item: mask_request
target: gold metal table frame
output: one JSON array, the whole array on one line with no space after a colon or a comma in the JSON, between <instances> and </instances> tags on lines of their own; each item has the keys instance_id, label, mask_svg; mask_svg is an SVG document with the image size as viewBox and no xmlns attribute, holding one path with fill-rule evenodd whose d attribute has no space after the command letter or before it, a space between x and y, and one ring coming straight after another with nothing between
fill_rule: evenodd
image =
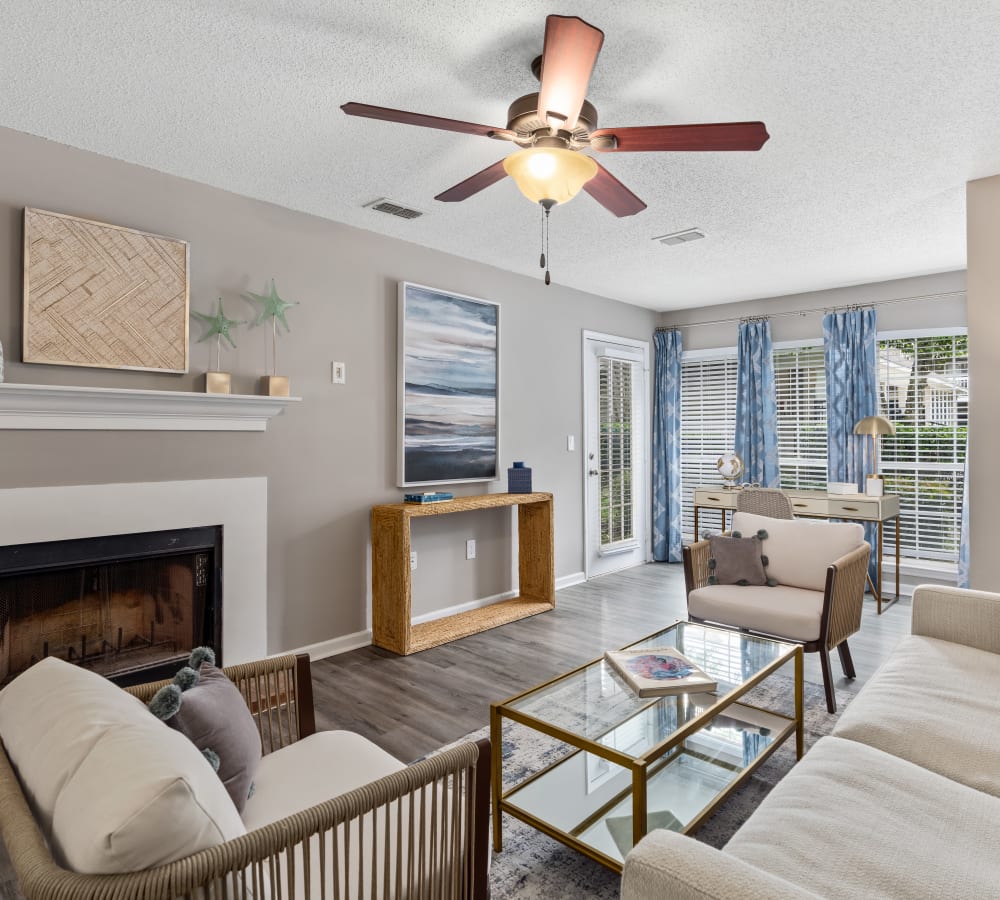
<instances>
[{"instance_id":1,"label":"gold metal table frame","mask_svg":"<svg viewBox=\"0 0 1000 900\"><path fill-rule=\"evenodd\" d=\"M629 796L632 804L633 846L647 833L647 782L684 750L684 741L703 729L717 716L734 705L779 719L784 723L770 744L733 780L682 828L684 835L696 831L729 796L736 790L794 733L797 759L804 754L803 697L803 647L738 632L679 620L666 628L628 645L626 649L660 646L670 642L668 634L679 625L711 632L720 632L780 648L779 655L741 684L721 695L700 714L689 720L639 757L601 744L598 739L592 739L516 709L511 704L544 690L593 666L606 665L602 656L546 682L491 706L491 741L496 750L492 756L493 843L495 852L501 852L503 847L502 814L507 813L618 873L622 871L623 863L579 839L578 835ZM523 788L583 751L598 756L631 772L631 784L583 820L572 832L560 828L514 805L509 798ZM507 789L503 789L502 725L505 718L577 748ZM738 702L744 695L792 661L794 665L794 718L763 708ZM632 718L642 714L658 701L674 701L685 694L648 698L646 705L632 713ZM609 733L624 724L619 722L611 726Z\"/></svg>"},{"instance_id":2,"label":"gold metal table frame","mask_svg":"<svg viewBox=\"0 0 1000 900\"><path fill-rule=\"evenodd\" d=\"M785 494L789 497L796 517L810 518L839 519L864 523L874 523L877 527L877 562L875 584L868 576L868 584L876 601L878 616L899 600L900 566L900 503L898 495L885 495L881 496L830 494L824 491L798 490L785 490ZM695 487L693 500L694 522L694 541L699 540L699 509L721 510L722 531L727 529L727 513L735 511L738 488L731 489L720 486ZM895 596L890 600L884 599L882 577L884 528L886 521L895 520Z\"/></svg>"}]
</instances>

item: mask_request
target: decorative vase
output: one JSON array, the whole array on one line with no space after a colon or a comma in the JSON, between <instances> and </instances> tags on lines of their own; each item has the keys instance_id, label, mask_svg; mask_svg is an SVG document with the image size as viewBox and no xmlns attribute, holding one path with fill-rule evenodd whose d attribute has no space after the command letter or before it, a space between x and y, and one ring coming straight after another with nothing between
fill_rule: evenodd
<instances>
[{"instance_id":1,"label":"decorative vase","mask_svg":"<svg viewBox=\"0 0 1000 900\"><path fill-rule=\"evenodd\" d=\"M865 490L866 496L879 497L884 496L884 483L883 476L879 474L871 474L867 476Z\"/></svg>"},{"instance_id":2,"label":"decorative vase","mask_svg":"<svg viewBox=\"0 0 1000 900\"><path fill-rule=\"evenodd\" d=\"M210 371L205 372L205 384L204 389L206 393L215 394L231 394L231 374L226 372Z\"/></svg>"},{"instance_id":3,"label":"decorative vase","mask_svg":"<svg viewBox=\"0 0 1000 900\"><path fill-rule=\"evenodd\" d=\"M508 493L532 493L532 472L531 468L525 466L523 461L515 461L512 467L507 469L508 475Z\"/></svg>"}]
</instances>

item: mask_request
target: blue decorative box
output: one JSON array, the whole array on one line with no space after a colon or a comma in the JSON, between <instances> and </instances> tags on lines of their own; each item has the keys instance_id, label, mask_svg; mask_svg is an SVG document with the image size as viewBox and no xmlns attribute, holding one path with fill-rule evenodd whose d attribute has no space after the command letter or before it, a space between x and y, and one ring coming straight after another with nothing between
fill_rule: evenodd
<instances>
[{"instance_id":1,"label":"blue decorative box","mask_svg":"<svg viewBox=\"0 0 1000 900\"><path fill-rule=\"evenodd\" d=\"M512 467L507 469L508 475L508 493L532 493L532 472L531 468L525 466L522 461L515 461Z\"/></svg>"}]
</instances>

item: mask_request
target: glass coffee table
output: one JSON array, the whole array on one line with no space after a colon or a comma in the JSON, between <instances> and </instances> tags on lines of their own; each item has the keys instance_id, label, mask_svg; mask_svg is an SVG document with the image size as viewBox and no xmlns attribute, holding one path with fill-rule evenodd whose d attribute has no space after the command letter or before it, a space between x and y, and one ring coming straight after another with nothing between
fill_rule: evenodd
<instances>
[{"instance_id":1,"label":"glass coffee table","mask_svg":"<svg viewBox=\"0 0 1000 900\"><path fill-rule=\"evenodd\" d=\"M494 849L502 850L502 814L506 812L620 873L626 853L650 830L666 827L685 834L696 830L728 796L790 736L795 735L797 757L803 754L803 652L800 646L689 622L680 622L629 645L627 649L674 647L718 682L718 691L639 698L603 657L491 707L493 819ZM748 692L790 663L793 668L794 718L741 700ZM522 749L520 765L513 779L508 759L508 780L516 781L504 790L503 720L520 724L509 736L515 758Z\"/></svg>"}]
</instances>

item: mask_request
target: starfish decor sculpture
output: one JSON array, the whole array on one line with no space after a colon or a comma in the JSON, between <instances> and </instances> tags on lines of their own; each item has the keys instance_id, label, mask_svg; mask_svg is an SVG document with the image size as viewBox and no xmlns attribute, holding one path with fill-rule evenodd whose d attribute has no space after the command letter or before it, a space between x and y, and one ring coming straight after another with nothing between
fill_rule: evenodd
<instances>
[{"instance_id":1,"label":"starfish decor sculpture","mask_svg":"<svg viewBox=\"0 0 1000 900\"><path fill-rule=\"evenodd\" d=\"M257 304L261 307L254 325L261 325L269 318L272 323L272 375L276 374L276 339L278 331L277 324L279 320L284 327L286 333L290 330L284 313L288 310L299 303L295 301L285 301L277 293L274 279L271 279L269 294L259 294L248 292L244 294L245 298Z\"/></svg>"},{"instance_id":2,"label":"starfish decor sculpture","mask_svg":"<svg viewBox=\"0 0 1000 900\"><path fill-rule=\"evenodd\" d=\"M221 344L222 338L226 339L232 348L237 348L232 335L232 329L247 322L241 320L231 320L226 317L223 310L223 302L221 296L218 300L217 313L213 316L194 311L190 314L206 323L209 327L203 336L198 339L200 343L214 336L217 338L217 359L216 370L221 369Z\"/></svg>"}]
</instances>

